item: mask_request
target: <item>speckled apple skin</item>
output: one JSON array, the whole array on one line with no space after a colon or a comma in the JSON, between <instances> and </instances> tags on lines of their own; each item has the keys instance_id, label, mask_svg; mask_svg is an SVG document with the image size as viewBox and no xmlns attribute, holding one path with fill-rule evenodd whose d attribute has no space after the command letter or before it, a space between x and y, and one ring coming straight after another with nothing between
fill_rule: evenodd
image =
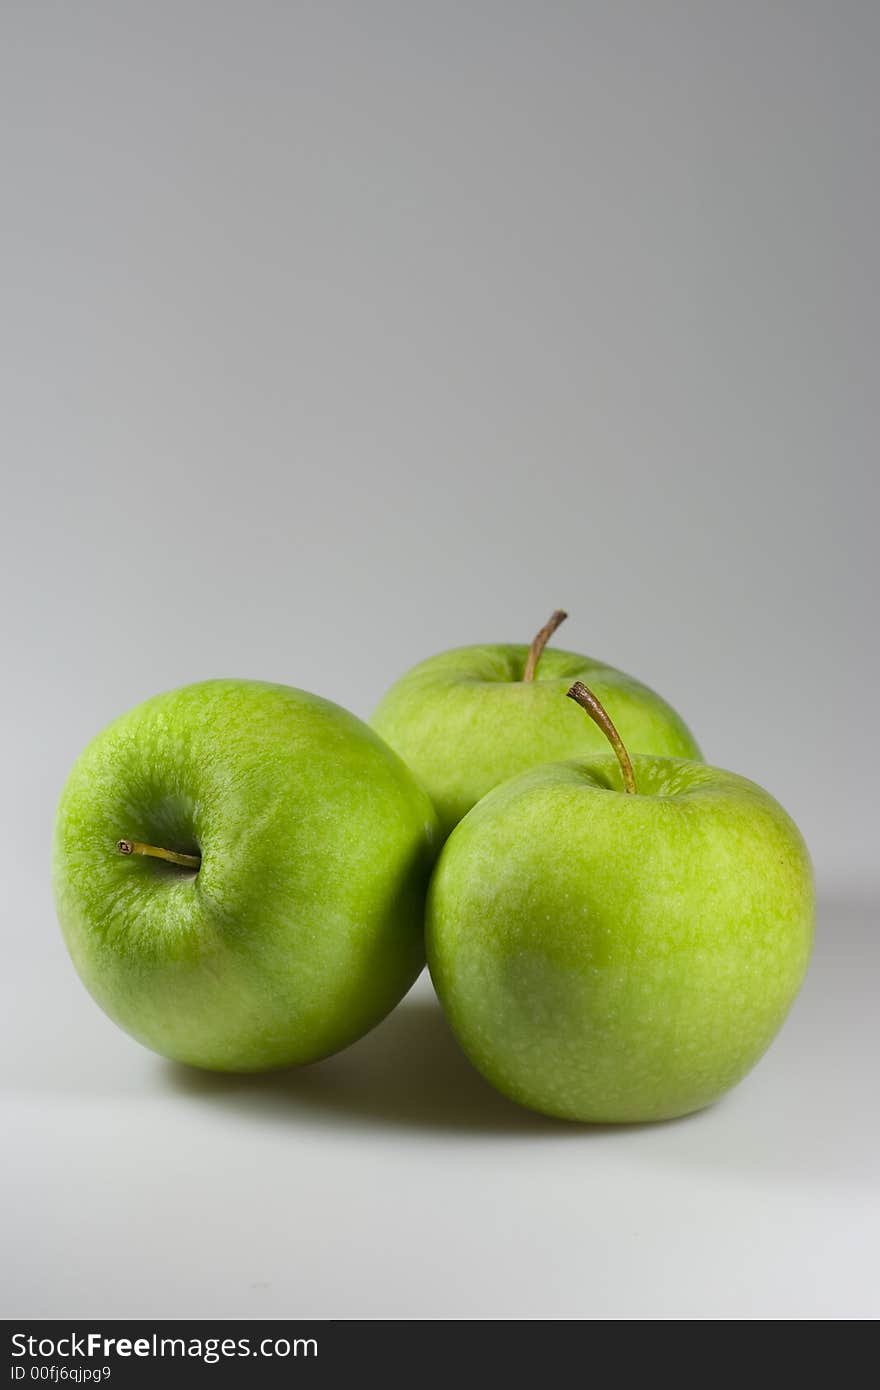
<instances>
[{"instance_id":1,"label":"speckled apple skin","mask_svg":"<svg viewBox=\"0 0 880 1390\"><path fill-rule=\"evenodd\" d=\"M279 685L217 679L152 698L108 726L77 760L62 794L55 825L53 875L59 921L76 969L92 995L109 1016L142 1043L167 1057L209 1069L251 1071L313 1061L349 1044L380 1020L401 998L422 968L424 901L437 843L436 819L428 799L396 755L361 721L329 701ZM122 836L202 856L199 873L115 851Z\"/></svg>"},{"instance_id":2,"label":"speckled apple skin","mask_svg":"<svg viewBox=\"0 0 880 1390\"><path fill-rule=\"evenodd\" d=\"M528 649L525 645L470 646L439 654L415 666L388 690L371 718L371 724L409 766L433 799L444 837L479 800L498 784L541 763L605 753L608 745L602 733L565 694L575 679L585 682L605 706L629 751L701 760L700 748L683 720L660 696L632 677L593 658L554 648L544 650L534 682L522 681Z\"/></svg>"},{"instance_id":3,"label":"speckled apple skin","mask_svg":"<svg viewBox=\"0 0 880 1390\"><path fill-rule=\"evenodd\" d=\"M624 794L615 758L599 757L535 769L494 790L465 817L445 844L428 894L427 949L431 975L453 1031L473 1064L499 1090L524 1106L555 1117L592 1122L632 1122L674 1118L708 1105L737 1083L763 1055L792 1005L807 969L813 937L814 899L810 858L797 827L774 799L745 778L690 761L634 757L639 795Z\"/></svg>"}]
</instances>

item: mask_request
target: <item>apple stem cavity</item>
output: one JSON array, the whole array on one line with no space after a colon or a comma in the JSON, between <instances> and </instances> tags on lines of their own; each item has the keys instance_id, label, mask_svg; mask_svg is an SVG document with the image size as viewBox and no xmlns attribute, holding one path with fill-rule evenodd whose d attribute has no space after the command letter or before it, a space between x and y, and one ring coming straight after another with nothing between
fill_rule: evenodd
<instances>
[{"instance_id":1,"label":"apple stem cavity","mask_svg":"<svg viewBox=\"0 0 880 1390\"><path fill-rule=\"evenodd\" d=\"M624 744L612 720L596 695L580 681L576 681L567 692L567 696L581 706L609 740L620 764L625 793L636 794L637 790L632 764Z\"/></svg>"},{"instance_id":2,"label":"apple stem cavity","mask_svg":"<svg viewBox=\"0 0 880 1390\"><path fill-rule=\"evenodd\" d=\"M552 636L568 615L564 610L555 610L547 622L535 636L529 648L522 680L527 683L534 681L538 664L545 647Z\"/></svg>"},{"instance_id":3,"label":"apple stem cavity","mask_svg":"<svg viewBox=\"0 0 880 1390\"><path fill-rule=\"evenodd\" d=\"M201 856L182 853L128 839L120 839L116 845L117 851L123 855L138 855L155 858L184 867L199 870L201 865Z\"/></svg>"}]
</instances>

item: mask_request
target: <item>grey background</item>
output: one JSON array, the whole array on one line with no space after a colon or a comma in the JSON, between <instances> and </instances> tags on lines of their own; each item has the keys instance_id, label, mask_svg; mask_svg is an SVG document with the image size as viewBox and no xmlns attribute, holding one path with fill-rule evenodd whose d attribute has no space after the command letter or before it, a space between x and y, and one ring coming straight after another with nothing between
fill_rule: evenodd
<instances>
[{"instance_id":1,"label":"grey background","mask_svg":"<svg viewBox=\"0 0 880 1390\"><path fill-rule=\"evenodd\" d=\"M5 676L0 687L3 845L6 1313L38 1316L867 1317L880 1311L872 1243L878 1235L876 1057L877 328L880 213L876 182L880 13L873 3L187 3L7 3L0 17L2 520ZM706 1115L654 1130L578 1131L517 1113L470 1073L445 1032L427 982L367 1041L319 1069L249 1086L181 1074L142 1051L105 1021L76 982L54 923L46 866L53 805L75 753L111 717L159 689L220 673L278 679L333 696L365 716L395 675L429 652L471 641L526 640L557 603L573 614L560 640L639 674L683 710L711 760L762 781L798 819L814 852L820 896L818 955L805 992L776 1047L738 1092Z\"/></svg>"}]
</instances>

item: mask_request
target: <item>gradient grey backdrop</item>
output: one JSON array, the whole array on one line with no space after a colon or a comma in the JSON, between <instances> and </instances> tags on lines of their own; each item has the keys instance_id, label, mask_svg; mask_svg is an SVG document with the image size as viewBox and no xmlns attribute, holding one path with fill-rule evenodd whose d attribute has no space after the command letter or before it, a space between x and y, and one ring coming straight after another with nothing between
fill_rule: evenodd
<instances>
[{"instance_id":1,"label":"gradient grey backdrop","mask_svg":"<svg viewBox=\"0 0 880 1390\"><path fill-rule=\"evenodd\" d=\"M875 3L224 3L6 3L0 17L2 549L6 667L2 684L5 1093L6 1313L38 1315L853 1317L876 1315L876 980L876 640L879 11ZM514 1111L473 1077L448 1040L426 984L371 1038L341 1058L293 1079L242 1086L180 1074L144 1053L103 1019L72 976L54 922L46 871L53 804L75 753L111 717L159 689L217 674L265 677L313 688L367 715L385 685L415 660L446 645L527 638L557 603L571 611L563 642L636 672L681 707L711 760L761 780L798 819L814 852L822 904L816 966L786 1031L754 1076L717 1109L678 1126L608 1133L560 1129Z\"/></svg>"}]
</instances>

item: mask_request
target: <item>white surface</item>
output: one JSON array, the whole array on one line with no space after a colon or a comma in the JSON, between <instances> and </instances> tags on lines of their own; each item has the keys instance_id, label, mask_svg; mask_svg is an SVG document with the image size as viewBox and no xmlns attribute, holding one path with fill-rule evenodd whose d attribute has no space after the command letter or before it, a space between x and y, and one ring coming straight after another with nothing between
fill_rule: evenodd
<instances>
[{"instance_id":1,"label":"white surface","mask_svg":"<svg viewBox=\"0 0 880 1390\"><path fill-rule=\"evenodd\" d=\"M157 1060L113 1030L56 962L37 990L17 989L9 1000L20 1035L33 1041L29 1055L7 1060L3 1312L8 1316L119 1317L548 1318L868 1318L880 1315L877 1091L878 1015L873 1006L879 958L876 909L867 898L824 902L816 961L803 994L781 1037L751 1077L718 1106L689 1119L655 1127L587 1129L545 1122L504 1102L471 1071L447 1033L425 977L391 1019L344 1055L308 1070L266 1080L200 1076ZM33 1019L38 993L46 1030L38 1037Z\"/></svg>"}]
</instances>

